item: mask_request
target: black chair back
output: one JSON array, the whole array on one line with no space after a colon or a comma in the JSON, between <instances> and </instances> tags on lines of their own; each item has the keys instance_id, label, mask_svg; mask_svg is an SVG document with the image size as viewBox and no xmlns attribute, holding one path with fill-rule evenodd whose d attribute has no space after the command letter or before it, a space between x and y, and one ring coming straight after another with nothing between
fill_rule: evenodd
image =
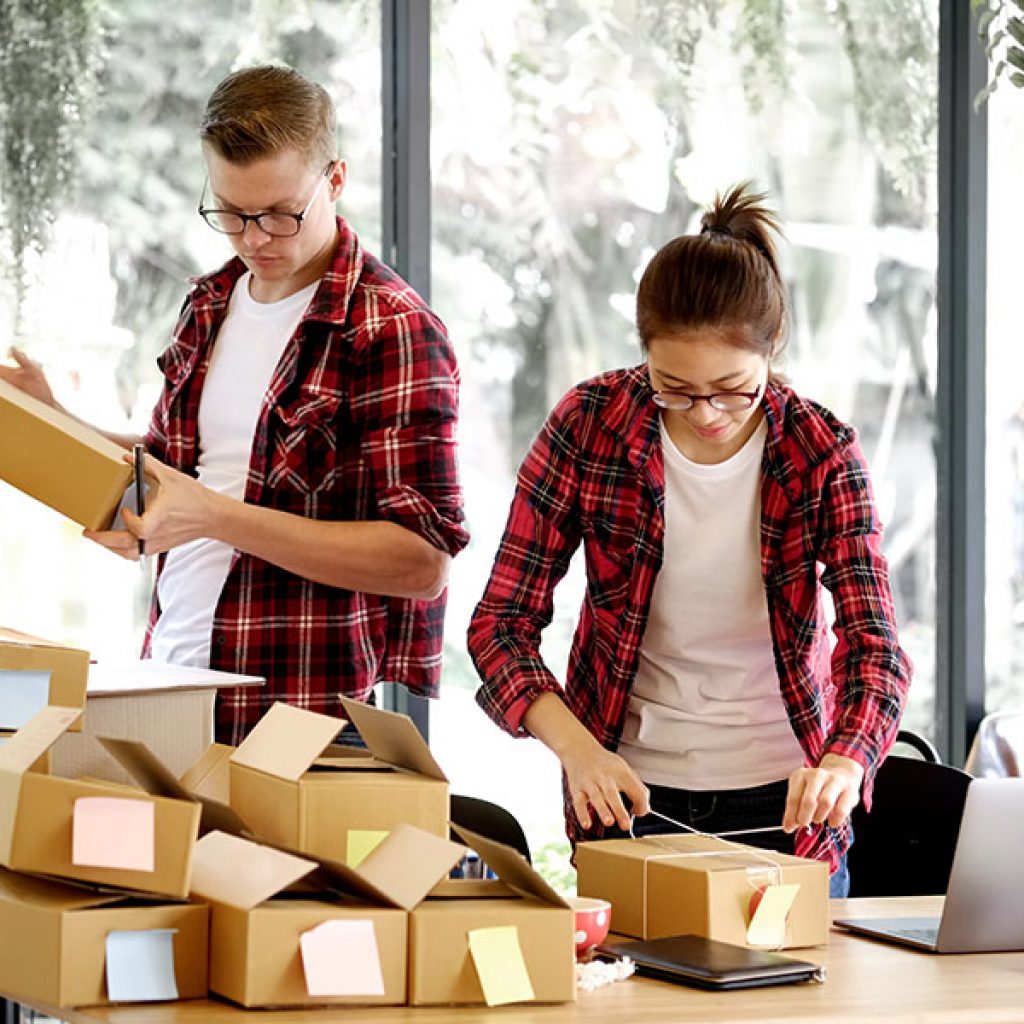
<instances>
[{"instance_id":1,"label":"black chair back","mask_svg":"<svg viewBox=\"0 0 1024 1024\"><path fill-rule=\"evenodd\" d=\"M452 795L450 799L450 819L452 823L466 828L484 837L511 847L524 856L528 862L532 862L528 841L520 824L513 814L501 806L485 799L462 795ZM457 843L462 841L455 835L451 836Z\"/></svg>"},{"instance_id":2,"label":"black chair back","mask_svg":"<svg viewBox=\"0 0 1024 1024\"><path fill-rule=\"evenodd\" d=\"M947 765L892 755L881 766L876 776L872 810L868 814L860 804L851 815L854 837L848 858L851 883L849 896L901 896L942 894L946 893L970 776L961 770Z\"/></svg>"}]
</instances>

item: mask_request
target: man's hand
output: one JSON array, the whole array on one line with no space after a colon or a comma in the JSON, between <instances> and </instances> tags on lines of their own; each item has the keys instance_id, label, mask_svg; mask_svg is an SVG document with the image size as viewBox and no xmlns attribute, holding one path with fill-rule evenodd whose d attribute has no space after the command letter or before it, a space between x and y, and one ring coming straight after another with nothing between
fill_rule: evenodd
<instances>
[{"instance_id":1,"label":"man's hand","mask_svg":"<svg viewBox=\"0 0 1024 1024\"><path fill-rule=\"evenodd\" d=\"M783 830L787 832L823 822L833 827L842 825L859 801L864 772L862 766L853 759L835 754L826 754L816 768L801 768L792 773L789 779L787 798L783 821Z\"/></svg>"},{"instance_id":2,"label":"man's hand","mask_svg":"<svg viewBox=\"0 0 1024 1024\"><path fill-rule=\"evenodd\" d=\"M52 408L61 409L56 401L41 365L21 350L12 346L9 351L9 355L15 361L16 366L0 365L0 379L42 402Z\"/></svg>"},{"instance_id":3,"label":"man's hand","mask_svg":"<svg viewBox=\"0 0 1024 1024\"><path fill-rule=\"evenodd\" d=\"M145 474L151 486L144 515L140 517L127 507L120 512L127 530L111 531L84 531L83 536L128 559L137 560L139 556L137 540L145 541L145 554L158 554L196 539L212 537L217 517L217 503L226 499L189 476L163 464L151 456L145 455ZM131 463L132 456L126 453L125 461Z\"/></svg>"}]
</instances>

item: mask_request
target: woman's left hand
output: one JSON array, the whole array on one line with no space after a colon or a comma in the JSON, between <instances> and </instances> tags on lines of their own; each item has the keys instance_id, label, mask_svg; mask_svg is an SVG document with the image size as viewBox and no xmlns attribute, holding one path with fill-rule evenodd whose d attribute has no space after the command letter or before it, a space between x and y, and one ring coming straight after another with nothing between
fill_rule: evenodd
<instances>
[{"instance_id":1,"label":"woman's left hand","mask_svg":"<svg viewBox=\"0 0 1024 1024\"><path fill-rule=\"evenodd\" d=\"M792 832L800 828L824 822L833 827L840 827L860 800L860 789L864 774L863 768L856 760L837 754L825 754L817 767L796 769L790 776L783 825L784 832Z\"/></svg>"}]
</instances>

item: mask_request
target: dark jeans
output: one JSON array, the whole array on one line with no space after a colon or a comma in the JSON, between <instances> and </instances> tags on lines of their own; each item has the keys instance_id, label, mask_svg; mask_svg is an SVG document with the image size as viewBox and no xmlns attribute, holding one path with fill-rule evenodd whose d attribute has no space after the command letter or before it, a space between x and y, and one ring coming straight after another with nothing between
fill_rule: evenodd
<instances>
[{"instance_id":1,"label":"dark jeans","mask_svg":"<svg viewBox=\"0 0 1024 1024\"><path fill-rule=\"evenodd\" d=\"M759 786L736 790L692 791L654 785L649 786L652 809L678 822L705 833L733 832L744 828L755 829L781 824L785 807L788 781L783 780ZM733 840L758 848L792 854L794 850L794 835L783 833L780 827L778 831L732 836ZM685 830L651 814L634 820L633 830L634 836L684 832ZM837 870L830 878L830 897L844 898L849 892L849 877L845 854ZM621 836L626 834L615 829L613 834ZM610 838L614 831L609 829L606 833Z\"/></svg>"}]
</instances>

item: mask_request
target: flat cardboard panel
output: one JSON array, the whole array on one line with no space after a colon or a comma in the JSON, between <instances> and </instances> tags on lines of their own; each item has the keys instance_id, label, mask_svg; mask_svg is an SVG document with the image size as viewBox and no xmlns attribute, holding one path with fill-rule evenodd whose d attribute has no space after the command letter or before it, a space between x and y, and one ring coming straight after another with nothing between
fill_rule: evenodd
<instances>
[{"instance_id":1,"label":"flat cardboard panel","mask_svg":"<svg viewBox=\"0 0 1024 1024\"><path fill-rule=\"evenodd\" d=\"M302 898L298 899L273 899L247 911L216 904L211 909L211 990L247 1007L325 1005L400 1005L406 1001L407 959L407 916L403 910L342 903L331 899ZM323 996L311 997L307 991L300 950L301 935L327 920L368 920L373 922L384 985L384 995Z\"/></svg>"},{"instance_id":2,"label":"flat cardboard panel","mask_svg":"<svg viewBox=\"0 0 1024 1024\"><path fill-rule=\"evenodd\" d=\"M230 762L230 805L256 835L271 842L295 849L302 849L300 819L300 789L297 784Z\"/></svg>"},{"instance_id":3,"label":"flat cardboard panel","mask_svg":"<svg viewBox=\"0 0 1024 1024\"><path fill-rule=\"evenodd\" d=\"M131 467L123 461L124 450L96 431L49 407L0 380L0 435L5 441L0 447L0 478L87 528L101 531L109 526L132 475Z\"/></svg>"},{"instance_id":4,"label":"flat cardboard panel","mask_svg":"<svg viewBox=\"0 0 1024 1024\"><path fill-rule=\"evenodd\" d=\"M767 860L779 865L782 882L801 885L788 919L785 948L793 948L825 944L828 938L828 868L824 862L730 844L709 837L680 835L579 843L576 853L579 895L606 899L612 903L611 931L640 938L655 938L688 932L739 945L746 945L750 897L758 886L774 880L776 876ZM644 915L644 894L648 911Z\"/></svg>"},{"instance_id":5,"label":"flat cardboard panel","mask_svg":"<svg viewBox=\"0 0 1024 1024\"><path fill-rule=\"evenodd\" d=\"M469 948L468 933L471 929L512 926L516 928L536 1002L569 1002L575 1000L575 964L572 911L566 907L552 906L531 898L497 899L428 899L410 913L410 980L409 1001L411 1005L483 1004L484 996Z\"/></svg>"},{"instance_id":6,"label":"flat cardboard panel","mask_svg":"<svg viewBox=\"0 0 1024 1024\"><path fill-rule=\"evenodd\" d=\"M12 869L111 886L180 899L187 897L193 849L198 830L200 810L194 803L149 796L137 790L124 789L116 793L118 797L151 801L155 809L155 870L151 872L74 865L71 860L74 801L80 797L113 795L112 787L30 773L22 777L19 809L8 866Z\"/></svg>"},{"instance_id":7,"label":"flat cardboard panel","mask_svg":"<svg viewBox=\"0 0 1024 1024\"><path fill-rule=\"evenodd\" d=\"M230 783L229 760L235 748L224 744L211 743L200 757L181 776L181 783L196 795L217 801L224 804L230 804Z\"/></svg>"}]
</instances>

